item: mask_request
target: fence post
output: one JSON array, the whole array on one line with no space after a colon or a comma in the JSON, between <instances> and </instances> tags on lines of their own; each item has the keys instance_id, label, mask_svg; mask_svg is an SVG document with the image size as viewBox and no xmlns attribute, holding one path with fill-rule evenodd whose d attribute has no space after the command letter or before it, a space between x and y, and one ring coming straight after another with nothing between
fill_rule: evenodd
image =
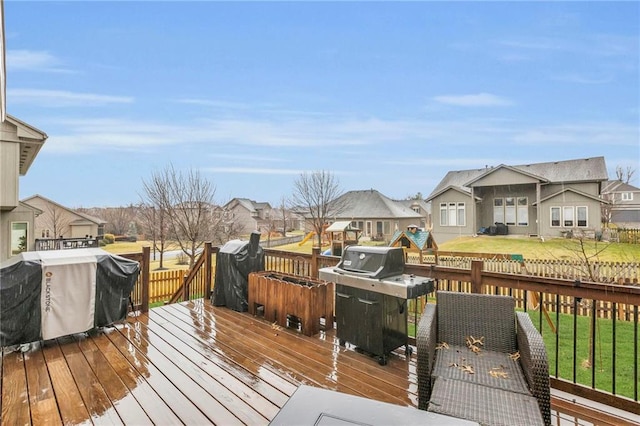
<instances>
[{"instance_id":1,"label":"fence post","mask_svg":"<svg viewBox=\"0 0 640 426\"><path fill-rule=\"evenodd\" d=\"M319 247L313 247L312 250L311 269L310 274L311 272L311 277L315 279L318 278L319 260L318 255L319 257L320 253L321 248Z\"/></svg>"},{"instance_id":2,"label":"fence post","mask_svg":"<svg viewBox=\"0 0 640 426\"><path fill-rule=\"evenodd\" d=\"M142 277L141 306L141 310L144 314L149 311L150 273L150 247L145 245L142 249L142 258L141 271Z\"/></svg>"},{"instance_id":3,"label":"fence post","mask_svg":"<svg viewBox=\"0 0 640 426\"><path fill-rule=\"evenodd\" d=\"M212 253L212 242L207 242L204 247L205 263L204 268L205 266L205 292L204 299L206 300L210 298L212 287L212 259L211 261Z\"/></svg>"},{"instance_id":4,"label":"fence post","mask_svg":"<svg viewBox=\"0 0 640 426\"><path fill-rule=\"evenodd\" d=\"M472 260L471 267L471 293L482 293L482 277L483 261L479 260Z\"/></svg>"}]
</instances>

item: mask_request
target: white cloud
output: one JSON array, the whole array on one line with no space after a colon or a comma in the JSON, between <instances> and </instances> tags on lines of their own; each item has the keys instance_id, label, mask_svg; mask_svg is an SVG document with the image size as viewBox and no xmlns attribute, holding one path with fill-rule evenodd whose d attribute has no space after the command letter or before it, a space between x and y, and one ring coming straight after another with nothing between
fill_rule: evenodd
<instances>
[{"instance_id":1,"label":"white cloud","mask_svg":"<svg viewBox=\"0 0 640 426\"><path fill-rule=\"evenodd\" d=\"M509 99L487 93L481 93L477 94L457 95L444 95L433 97L434 100L440 103L459 106L470 107L499 106L505 106L512 105L512 103Z\"/></svg>"},{"instance_id":2,"label":"white cloud","mask_svg":"<svg viewBox=\"0 0 640 426\"><path fill-rule=\"evenodd\" d=\"M118 103L131 103L135 100L131 97L105 95L89 93L76 93L67 91L53 90L23 89L9 89L7 92L7 97L10 103L15 104L32 104L41 107L56 107L97 106Z\"/></svg>"},{"instance_id":3,"label":"white cloud","mask_svg":"<svg viewBox=\"0 0 640 426\"><path fill-rule=\"evenodd\" d=\"M73 73L73 71L60 67L61 61L48 52L44 51L14 50L7 50L6 55L6 62L8 70L23 70L43 72Z\"/></svg>"}]
</instances>

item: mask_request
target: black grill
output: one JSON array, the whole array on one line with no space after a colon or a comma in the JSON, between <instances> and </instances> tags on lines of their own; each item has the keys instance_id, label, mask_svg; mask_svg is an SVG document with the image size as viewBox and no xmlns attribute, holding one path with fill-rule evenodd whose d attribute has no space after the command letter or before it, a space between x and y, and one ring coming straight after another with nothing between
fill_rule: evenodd
<instances>
[{"instance_id":1,"label":"black grill","mask_svg":"<svg viewBox=\"0 0 640 426\"><path fill-rule=\"evenodd\" d=\"M407 321L407 299L415 298L432 292L434 287L433 279L403 274L404 266L404 250L399 247L379 247L349 246L345 250L339 264L334 268L324 268L319 271L319 279L336 282L335 308L337 335L342 346L348 342L370 353L379 357L379 363L383 365L387 363L387 354L404 344L409 354L411 350L408 344Z\"/></svg>"}]
</instances>

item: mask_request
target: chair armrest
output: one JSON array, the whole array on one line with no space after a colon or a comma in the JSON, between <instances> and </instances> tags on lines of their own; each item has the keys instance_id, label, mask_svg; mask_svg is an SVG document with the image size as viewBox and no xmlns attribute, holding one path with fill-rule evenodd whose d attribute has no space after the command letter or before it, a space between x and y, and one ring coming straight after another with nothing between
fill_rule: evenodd
<instances>
[{"instance_id":1,"label":"chair armrest","mask_svg":"<svg viewBox=\"0 0 640 426\"><path fill-rule=\"evenodd\" d=\"M550 394L549 367L546 349L540 332L536 329L527 313L523 312L516 312L517 328L517 341L521 365L528 384L533 395L537 399L545 424L549 425L551 423L550 408Z\"/></svg>"},{"instance_id":2,"label":"chair armrest","mask_svg":"<svg viewBox=\"0 0 640 426\"><path fill-rule=\"evenodd\" d=\"M417 357L418 391L419 400L418 409L426 410L431 396L431 374L433 367L437 342L437 331L436 308L436 304L427 304L418 325L416 335Z\"/></svg>"}]
</instances>

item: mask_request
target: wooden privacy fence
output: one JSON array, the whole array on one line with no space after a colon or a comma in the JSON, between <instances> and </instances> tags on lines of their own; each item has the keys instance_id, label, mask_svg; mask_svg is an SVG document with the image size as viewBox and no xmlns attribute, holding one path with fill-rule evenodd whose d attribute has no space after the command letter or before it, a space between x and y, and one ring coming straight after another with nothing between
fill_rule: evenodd
<instances>
[{"instance_id":1,"label":"wooden privacy fence","mask_svg":"<svg viewBox=\"0 0 640 426\"><path fill-rule=\"evenodd\" d=\"M149 292L149 300L150 304L168 301L172 296L184 282L184 277L188 274L189 270L187 269L181 269L179 270L153 271L150 273Z\"/></svg>"}]
</instances>

